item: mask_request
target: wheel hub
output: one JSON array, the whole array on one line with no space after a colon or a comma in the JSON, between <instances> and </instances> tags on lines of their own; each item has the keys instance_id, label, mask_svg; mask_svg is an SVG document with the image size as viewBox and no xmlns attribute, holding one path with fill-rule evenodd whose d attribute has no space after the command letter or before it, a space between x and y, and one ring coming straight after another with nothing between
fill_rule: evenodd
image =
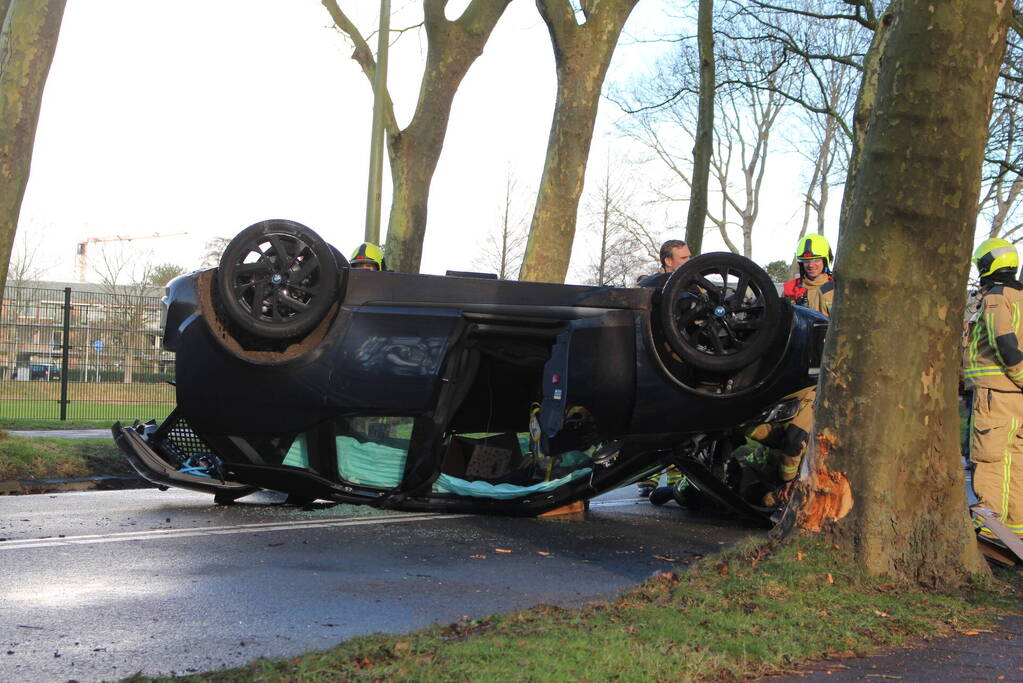
<instances>
[{"instance_id":1,"label":"wheel hub","mask_svg":"<svg viewBox=\"0 0 1023 683\"><path fill-rule=\"evenodd\" d=\"M727 312L726 308L722 305L719 305L714 308L713 312L716 317L721 318L725 316Z\"/></svg>"},{"instance_id":2,"label":"wheel hub","mask_svg":"<svg viewBox=\"0 0 1023 683\"><path fill-rule=\"evenodd\" d=\"M274 273L271 277L272 284L276 285L280 285L283 281L283 276L278 273Z\"/></svg>"}]
</instances>

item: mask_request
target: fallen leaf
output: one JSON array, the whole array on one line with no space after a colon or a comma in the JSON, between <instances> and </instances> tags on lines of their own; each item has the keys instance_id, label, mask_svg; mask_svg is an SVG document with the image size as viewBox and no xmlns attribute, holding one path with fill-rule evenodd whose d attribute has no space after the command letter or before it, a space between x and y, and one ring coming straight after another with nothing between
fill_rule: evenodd
<instances>
[{"instance_id":1,"label":"fallen leaf","mask_svg":"<svg viewBox=\"0 0 1023 683\"><path fill-rule=\"evenodd\" d=\"M801 551L797 551L796 556L797 561L802 561L805 556L805 553Z\"/></svg>"},{"instance_id":2,"label":"fallen leaf","mask_svg":"<svg viewBox=\"0 0 1023 683\"><path fill-rule=\"evenodd\" d=\"M680 562L681 560L677 558L655 554L656 555L652 555L653 558L665 561L672 562Z\"/></svg>"},{"instance_id":3,"label":"fallen leaf","mask_svg":"<svg viewBox=\"0 0 1023 683\"><path fill-rule=\"evenodd\" d=\"M394 646L394 651L405 651L411 648L411 642L397 642Z\"/></svg>"},{"instance_id":4,"label":"fallen leaf","mask_svg":"<svg viewBox=\"0 0 1023 683\"><path fill-rule=\"evenodd\" d=\"M721 575L726 575L729 573L729 569L727 565L722 565L719 571L720 576Z\"/></svg>"},{"instance_id":5,"label":"fallen leaf","mask_svg":"<svg viewBox=\"0 0 1023 683\"><path fill-rule=\"evenodd\" d=\"M477 554L475 555L470 555L469 558L472 559L486 559L488 555Z\"/></svg>"},{"instance_id":6,"label":"fallen leaf","mask_svg":"<svg viewBox=\"0 0 1023 683\"><path fill-rule=\"evenodd\" d=\"M972 636L979 635L979 632L974 630L970 630L972 631L966 631L962 634L969 636Z\"/></svg>"},{"instance_id":7,"label":"fallen leaf","mask_svg":"<svg viewBox=\"0 0 1023 683\"><path fill-rule=\"evenodd\" d=\"M495 552L502 553L511 553L512 551L508 549L498 548L494 548Z\"/></svg>"},{"instance_id":8,"label":"fallen leaf","mask_svg":"<svg viewBox=\"0 0 1023 683\"><path fill-rule=\"evenodd\" d=\"M888 617L891 615L887 613L882 611L877 610L873 610L875 614L876 615L880 617Z\"/></svg>"},{"instance_id":9,"label":"fallen leaf","mask_svg":"<svg viewBox=\"0 0 1023 683\"><path fill-rule=\"evenodd\" d=\"M538 554L542 556L550 556L551 554L550 552L538 551L537 552Z\"/></svg>"},{"instance_id":10,"label":"fallen leaf","mask_svg":"<svg viewBox=\"0 0 1023 683\"><path fill-rule=\"evenodd\" d=\"M830 584L834 584L834 579L831 573L827 573L827 582Z\"/></svg>"}]
</instances>

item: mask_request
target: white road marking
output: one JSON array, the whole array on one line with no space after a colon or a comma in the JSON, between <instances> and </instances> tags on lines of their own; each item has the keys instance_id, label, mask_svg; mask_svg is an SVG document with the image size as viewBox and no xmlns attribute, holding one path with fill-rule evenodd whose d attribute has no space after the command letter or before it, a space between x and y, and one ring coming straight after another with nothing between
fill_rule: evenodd
<instances>
[{"instance_id":1,"label":"white road marking","mask_svg":"<svg viewBox=\"0 0 1023 683\"><path fill-rule=\"evenodd\" d=\"M162 529L104 534L7 540L0 543L0 550L31 549L145 540L183 538L211 535L225 535L314 528L342 527L453 519L472 516L464 514L410 513L406 514L323 520L305 520L286 522L250 524L233 526L203 527L178 529Z\"/></svg>"},{"instance_id":2,"label":"white road marking","mask_svg":"<svg viewBox=\"0 0 1023 683\"><path fill-rule=\"evenodd\" d=\"M32 549L160 539L186 538L200 536L283 531L310 528L329 528L401 523L422 520L440 520L455 519L474 516L468 514L406 513L402 514L372 516L368 517L320 520L301 520L286 522L272 522L240 525L173 529L161 529L59 537L45 537L0 541L0 550ZM603 502L591 501L590 507L615 507L636 505L641 501L629 499Z\"/></svg>"},{"instance_id":3,"label":"white road marking","mask_svg":"<svg viewBox=\"0 0 1023 683\"><path fill-rule=\"evenodd\" d=\"M610 507L633 506L646 502L642 499L627 499L625 500L619 500L604 502L595 502L591 501L590 507Z\"/></svg>"}]
</instances>

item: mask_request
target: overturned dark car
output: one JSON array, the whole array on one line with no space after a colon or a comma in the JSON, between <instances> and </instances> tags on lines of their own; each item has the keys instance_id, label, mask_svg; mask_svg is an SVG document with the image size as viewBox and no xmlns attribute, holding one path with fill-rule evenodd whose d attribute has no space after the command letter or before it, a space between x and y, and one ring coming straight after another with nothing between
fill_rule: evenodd
<instances>
[{"instance_id":1,"label":"overturned dark car","mask_svg":"<svg viewBox=\"0 0 1023 683\"><path fill-rule=\"evenodd\" d=\"M140 475L156 484L208 492L225 503L262 488L287 493L293 502L324 500L397 509L535 515L637 480L673 462L702 490L741 509L744 505L729 454L747 426L790 418L794 405L784 397L815 383L826 319L781 299L768 275L751 261L733 254L713 253L695 257L656 287L632 289L504 281L477 274L419 275L351 269L345 257L304 226L284 219L251 225L228 245L219 266L173 280L168 289L164 345L177 353L176 408L165 421L113 426L114 437Z\"/></svg>"}]
</instances>

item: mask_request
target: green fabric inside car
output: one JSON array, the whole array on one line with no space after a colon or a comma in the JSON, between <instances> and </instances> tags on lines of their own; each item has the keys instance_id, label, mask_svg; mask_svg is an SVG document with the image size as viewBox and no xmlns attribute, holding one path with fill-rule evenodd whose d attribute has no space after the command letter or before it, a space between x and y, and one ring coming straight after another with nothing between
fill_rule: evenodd
<instances>
[{"instance_id":1,"label":"green fabric inside car","mask_svg":"<svg viewBox=\"0 0 1023 683\"><path fill-rule=\"evenodd\" d=\"M383 488L393 488L399 485L404 473L406 454L405 450L371 442L361 442L352 437L338 436L335 440L339 474L346 481L355 484ZM309 470L309 453L305 435L300 435L293 443L281 464Z\"/></svg>"}]
</instances>

